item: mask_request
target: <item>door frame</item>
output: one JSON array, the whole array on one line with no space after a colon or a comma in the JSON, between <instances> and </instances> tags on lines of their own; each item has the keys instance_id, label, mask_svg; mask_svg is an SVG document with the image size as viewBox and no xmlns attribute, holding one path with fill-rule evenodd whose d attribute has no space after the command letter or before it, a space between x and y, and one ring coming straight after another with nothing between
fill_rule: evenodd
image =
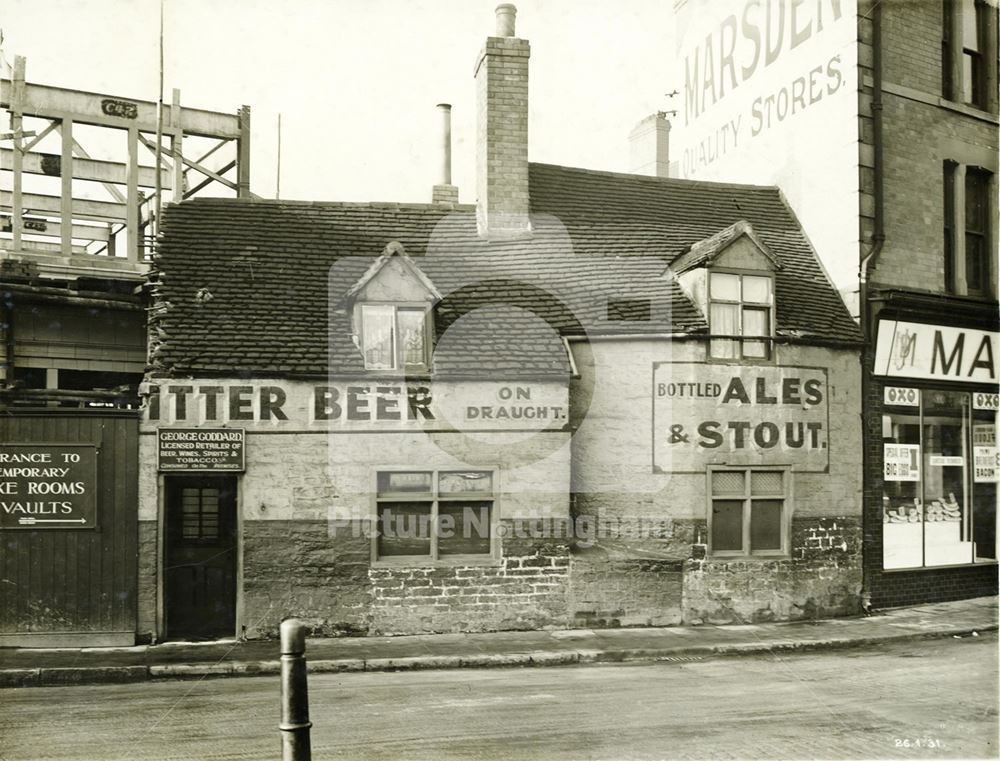
<instances>
[{"instance_id":1,"label":"door frame","mask_svg":"<svg viewBox=\"0 0 1000 761\"><path fill-rule=\"evenodd\" d=\"M164 641L166 637L165 583L166 569L166 481L168 476L160 473L157 478L157 544L156 615L154 643ZM244 582L244 557L243 534L244 528L243 505L243 473L214 474L235 477L235 504L236 519L234 540L236 548L235 561L235 625L232 637L238 639L244 639L246 629L243 618L244 598L243 590ZM188 476L209 475L209 473L176 473L172 476Z\"/></svg>"}]
</instances>

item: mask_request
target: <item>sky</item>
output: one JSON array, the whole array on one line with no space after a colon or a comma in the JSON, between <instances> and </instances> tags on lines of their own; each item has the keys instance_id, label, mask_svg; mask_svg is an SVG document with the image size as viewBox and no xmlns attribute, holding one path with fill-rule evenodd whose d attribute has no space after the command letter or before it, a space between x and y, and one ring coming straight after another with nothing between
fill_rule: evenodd
<instances>
[{"instance_id":1,"label":"sky","mask_svg":"<svg viewBox=\"0 0 1000 761\"><path fill-rule=\"evenodd\" d=\"M453 104L453 178L463 202L474 202L474 63L485 38L495 32L494 0L164 0L164 83L167 103L173 88L180 88L182 105L234 114L243 103L251 107L251 190L264 198L276 195L277 121L281 113L281 197L301 200L427 202L437 177L438 102ZM531 41L529 140L530 161L628 172L628 133L637 122L652 112L680 107L665 94L683 87L674 73L669 0L524 0L518 2L517 35ZM159 0L0 0L4 58L27 57L27 82L155 101L158 93Z\"/></svg>"}]
</instances>

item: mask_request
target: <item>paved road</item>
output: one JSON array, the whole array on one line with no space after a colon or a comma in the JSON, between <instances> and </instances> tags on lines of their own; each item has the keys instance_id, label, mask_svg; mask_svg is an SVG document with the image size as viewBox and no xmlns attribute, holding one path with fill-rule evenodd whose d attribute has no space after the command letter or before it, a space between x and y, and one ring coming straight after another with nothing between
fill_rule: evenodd
<instances>
[{"instance_id":1,"label":"paved road","mask_svg":"<svg viewBox=\"0 0 1000 761\"><path fill-rule=\"evenodd\" d=\"M686 759L997 758L997 638L995 633L976 638L935 640L861 650L664 663L553 668L319 675L310 678L315 760L329 759ZM0 757L5 761L47 759L65 761L273 759L280 757L276 728L277 684L273 677L79 687L0 689ZM940 743L940 747L904 747L916 741Z\"/></svg>"}]
</instances>

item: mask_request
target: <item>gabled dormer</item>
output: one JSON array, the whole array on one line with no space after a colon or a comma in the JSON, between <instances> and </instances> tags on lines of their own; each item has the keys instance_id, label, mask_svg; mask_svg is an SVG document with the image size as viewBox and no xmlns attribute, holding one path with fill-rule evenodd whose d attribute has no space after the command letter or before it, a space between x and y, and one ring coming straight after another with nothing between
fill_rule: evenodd
<instances>
[{"instance_id":1,"label":"gabled dormer","mask_svg":"<svg viewBox=\"0 0 1000 761\"><path fill-rule=\"evenodd\" d=\"M346 294L345 305L351 315L353 340L363 355L365 370L388 374L429 372L433 335L433 307L442 298L435 286L406 253L402 243L393 240Z\"/></svg>"},{"instance_id":2,"label":"gabled dormer","mask_svg":"<svg viewBox=\"0 0 1000 761\"><path fill-rule=\"evenodd\" d=\"M699 308L708 322L711 337L709 351L710 357L720 359L768 361L772 358L775 327L775 274L782 264L746 221L740 221L719 232L692 245L672 262L669 271L687 295Z\"/></svg>"}]
</instances>

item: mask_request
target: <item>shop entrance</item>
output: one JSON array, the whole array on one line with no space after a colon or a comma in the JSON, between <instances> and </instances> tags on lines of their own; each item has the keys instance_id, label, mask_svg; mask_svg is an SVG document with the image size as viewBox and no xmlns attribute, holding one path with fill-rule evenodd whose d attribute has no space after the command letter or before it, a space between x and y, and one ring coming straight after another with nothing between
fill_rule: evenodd
<instances>
[{"instance_id":1,"label":"shop entrance","mask_svg":"<svg viewBox=\"0 0 1000 761\"><path fill-rule=\"evenodd\" d=\"M209 639L235 636L237 531L235 477L167 476L165 481L166 535L164 584L166 637L172 639Z\"/></svg>"}]
</instances>

